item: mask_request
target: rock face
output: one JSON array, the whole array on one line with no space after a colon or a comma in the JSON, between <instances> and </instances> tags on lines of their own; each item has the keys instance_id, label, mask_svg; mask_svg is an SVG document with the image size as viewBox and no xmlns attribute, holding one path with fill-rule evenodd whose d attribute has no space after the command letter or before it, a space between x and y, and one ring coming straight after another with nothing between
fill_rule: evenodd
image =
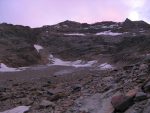
<instances>
[{"instance_id":1,"label":"rock face","mask_svg":"<svg viewBox=\"0 0 150 113\"><path fill-rule=\"evenodd\" d=\"M1 53L0 58L0 62L5 64L11 67L18 67L31 65L38 64L40 57L37 53L33 46L33 42L34 44L36 40L37 39L33 38L32 29L28 27L21 26L17 26L9 24L0 24L0 51Z\"/></svg>"}]
</instances>

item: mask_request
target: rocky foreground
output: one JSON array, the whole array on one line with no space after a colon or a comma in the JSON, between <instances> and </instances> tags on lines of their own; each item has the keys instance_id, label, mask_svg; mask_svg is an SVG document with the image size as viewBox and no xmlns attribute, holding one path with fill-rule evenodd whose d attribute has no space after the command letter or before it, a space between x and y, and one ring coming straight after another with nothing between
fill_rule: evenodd
<instances>
[{"instance_id":1,"label":"rocky foreground","mask_svg":"<svg viewBox=\"0 0 150 113\"><path fill-rule=\"evenodd\" d=\"M73 67L57 66L48 67L36 70L27 70L19 72L9 73L1 73L0 76L0 113L8 113L5 111L10 110L19 106L29 107L26 109L26 113L150 113L150 83L149 70L150 68L149 59L144 60L144 61L131 65L126 66L111 70L104 70L104 71L90 67L78 68ZM23 112L8 112L11 113L24 113Z\"/></svg>"}]
</instances>

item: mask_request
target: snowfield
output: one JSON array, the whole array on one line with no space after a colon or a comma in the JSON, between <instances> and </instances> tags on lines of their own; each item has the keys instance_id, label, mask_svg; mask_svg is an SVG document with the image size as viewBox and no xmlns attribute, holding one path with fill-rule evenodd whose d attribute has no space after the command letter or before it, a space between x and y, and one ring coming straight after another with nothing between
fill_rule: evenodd
<instances>
[{"instance_id":1,"label":"snowfield","mask_svg":"<svg viewBox=\"0 0 150 113\"><path fill-rule=\"evenodd\" d=\"M49 66L53 65L66 66L80 67L90 67L96 63L98 62L95 60L86 62L81 60L71 61L64 61L58 58L55 58L52 54L51 56L50 54L49 59L52 63L53 64L48 64Z\"/></svg>"},{"instance_id":2,"label":"snowfield","mask_svg":"<svg viewBox=\"0 0 150 113\"><path fill-rule=\"evenodd\" d=\"M0 112L1 113L24 113L28 111L30 107L31 106L19 106L13 109L2 112Z\"/></svg>"},{"instance_id":3,"label":"snowfield","mask_svg":"<svg viewBox=\"0 0 150 113\"><path fill-rule=\"evenodd\" d=\"M36 52L40 52L41 49L43 49L43 47L39 45L35 44L34 43L34 48L38 51Z\"/></svg>"}]
</instances>

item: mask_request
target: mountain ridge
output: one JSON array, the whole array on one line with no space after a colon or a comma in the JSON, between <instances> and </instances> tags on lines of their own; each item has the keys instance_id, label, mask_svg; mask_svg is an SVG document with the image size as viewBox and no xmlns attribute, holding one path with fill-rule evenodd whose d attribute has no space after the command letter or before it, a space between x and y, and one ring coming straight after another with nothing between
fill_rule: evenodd
<instances>
[{"instance_id":1,"label":"mountain ridge","mask_svg":"<svg viewBox=\"0 0 150 113\"><path fill-rule=\"evenodd\" d=\"M45 26L38 28L31 28L26 26L7 24L6 23L0 24L0 48L1 46L0 52L2 53L0 56L0 62L12 67L18 67L34 65L41 64L48 64L48 55L52 53L53 54L65 60L76 60L80 59L89 60L96 58L97 59L100 54L110 54L113 56L117 50L117 43L121 43L127 36L129 41L131 37L148 37L149 35L150 25L142 21L132 21L127 19L122 23L114 22L110 21L100 22L93 24L80 23L68 20L51 26ZM38 53L34 47L34 43L43 46L44 49Z\"/></svg>"}]
</instances>

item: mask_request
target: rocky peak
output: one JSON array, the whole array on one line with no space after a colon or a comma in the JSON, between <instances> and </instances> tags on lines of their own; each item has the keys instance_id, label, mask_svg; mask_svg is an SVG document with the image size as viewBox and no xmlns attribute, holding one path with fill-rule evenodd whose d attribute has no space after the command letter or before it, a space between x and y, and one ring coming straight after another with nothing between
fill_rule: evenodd
<instances>
[{"instance_id":1,"label":"rocky peak","mask_svg":"<svg viewBox=\"0 0 150 113\"><path fill-rule=\"evenodd\" d=\"M123 27L126 28L130 29L133 28L131 29L136 28L137 29L142 28L146 28L144 29L150 28L150 25L144 21L139 20L141 21L131 21L131 20L127 18L123 23Z\"/></svg>"},{"instance_id":2,"label":"rocky peak","mask_svg":"<svg viewBox=\"0 0 150 113\"><path fill-rule=\"evenodd\" d=\"M123 23L123 27L128 28L134 28L135 26L134 22L127 18Z\"/></svg>"}]
</instances>

